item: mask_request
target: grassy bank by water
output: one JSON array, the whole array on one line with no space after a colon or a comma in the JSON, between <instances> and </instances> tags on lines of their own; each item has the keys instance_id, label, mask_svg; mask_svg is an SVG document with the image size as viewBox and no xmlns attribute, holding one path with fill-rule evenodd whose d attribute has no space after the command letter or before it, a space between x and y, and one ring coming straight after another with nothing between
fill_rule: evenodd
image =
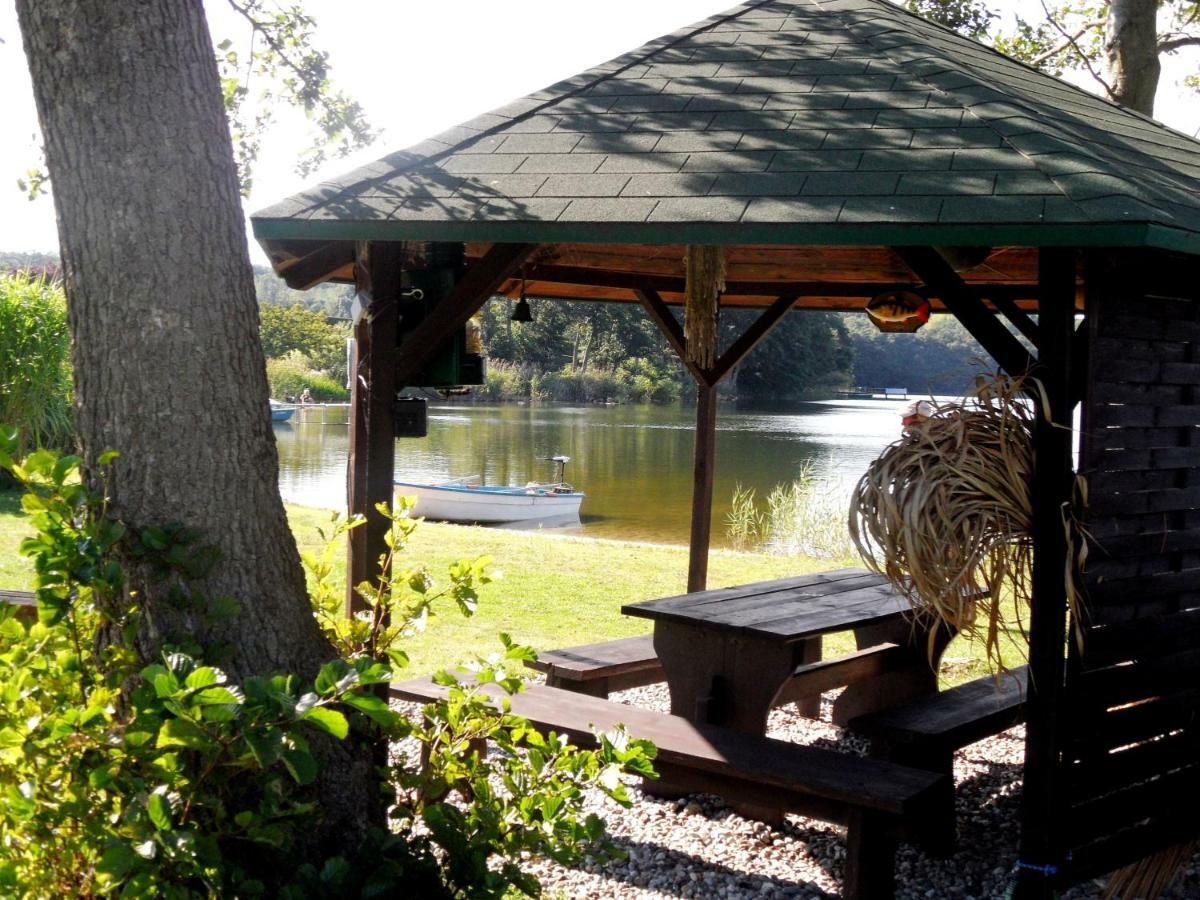
<instances>
[{"instance_id":1,"label":"grassy bank by water","mask_svg":"<svg viewBox=\"0 0 1200 900\"><path fill-rule=\"evenodd\" d=\"M498 648L497 633L506 631L519 641L543 650L646 633L650 622L620 615L620 605L684 592L688 556L685 548L589 539L425 522L417 531L400 565L407 567L423 563L441 584L449 563L486 554L502 577L483 589L477 615L465 620L449 605L409 645L413 674L425 673ZM797 556L786 557L718 550L711 554L709 584L716 587L809 573L856 564L852 559L833 561ZM21 538L29 533L28 521L20 511L18 495L0 491L0 588L21 589L31 586L32 566L17 553ZM300 548L314 551L321 546L317 528L329 522L329 512L294 505L287 510ZM950 669L953 682L984 671L974 648L960 640L952 645L946 657L957 661ZM846 652L854 648L848 635L830 640L826 653Z\"/></svg>"}]
</instances>

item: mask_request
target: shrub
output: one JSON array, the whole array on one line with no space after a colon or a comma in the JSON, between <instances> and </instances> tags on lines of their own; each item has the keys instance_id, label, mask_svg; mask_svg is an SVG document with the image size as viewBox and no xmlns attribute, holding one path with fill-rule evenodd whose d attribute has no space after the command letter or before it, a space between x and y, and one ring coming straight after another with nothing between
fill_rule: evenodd
<instances>
[{"instance_id":1,"label":"shrub","mask_svg":"<svg viewBox=\"0 0 1200 900\"><path fill-rule=\"evenodd\" d=\"M19 452L23 454L37 447L65 449L74 443L74 426L72 378L70 362L70 337L67 322L65 297L60 286L44 277L20 273L0 276L0 421L16 427Z\"/></svg>"},{"instance_id":2,"label":"shrub","mask_svg":"<svg viewBox=\"0 0 1200 900\"><path fill-rule=\"evenodd\" d=\"M495 401L506 400L524 400L530 397L530 374L528 368L504 361L489 359L486 368L485 383L477 388L478 395L484 399Z\"/></svg>"},{"instance_id":3,"label":"shrub","mask_svg":"<svg viewBox=\"0 0 1200 900\"><path fill-rule=\"evenodd\" d=\"M309 390L314 400L325 402L343 402L349 399L349 392L342 384L316 370L310 360L296 350L283 357L267 360L267 375L272 396L278 399L289 397L299 397L305 389Z\"/></svg>"},{"instance_id":4,"label":"shrub","mask_svg":"<svg viewBox=\"0 0 1200 900\"><path fill-rule=\"evenodd\" d=\"M16 438L0 434L0 463L21 481L36 534L21 546L36 564L37 621L22 622L7 605L0 613L0 895L25 897L118 895L124 897L277 896L287 898L407 895L435 898L500 898L514 890L536 896L540 886L522 867L530 852L569 862L597 849L604 823L582 813L583 789L595 786L623 804L629 801L617 776L622 771L649 773L653 747L620 734L602 735L597 751L581 752L496 709L477 689L443 672L448 700L425 707L425 721L417 726L390 709L372 687L388 683L405 659L398 642L426 621L435 605L447 599L469 614L486 579L486 559L456 563L441 591L424 568L394 566L390 578L357 586L368 612L351 620L332 613L341 596L332 583L336 542L354 522L336 526L324 553L307 557L318 621L343 658L330 659L310 685L287 673L253 676L235 685L194 646L165 646L160 659L140 659L134 641L141 613L132 600L117 556L139 558L171 581L175 601L188 604L201 622L237 615L237 602L195 596L191 586L221 562L181 525L130 529L107 516L105 498L81 483L78 460L39 450L19 464L10 457ZM396 762L381 775L380 789L397 800L390 810L391 830L373 830L353 858L304 859L305 839L320 813L312 787L320 771L309 738L345 739L353 730L359 740L387 742L411 735L426 745L427 769ZM476 663L477 681L511 693L522 687L518 673L533 651L502 638L503 652ZM388 543L395 555L417 526L402 503ZM482 758L474 748L485 737L502 751Z\"/></svg>"}]
</instances>

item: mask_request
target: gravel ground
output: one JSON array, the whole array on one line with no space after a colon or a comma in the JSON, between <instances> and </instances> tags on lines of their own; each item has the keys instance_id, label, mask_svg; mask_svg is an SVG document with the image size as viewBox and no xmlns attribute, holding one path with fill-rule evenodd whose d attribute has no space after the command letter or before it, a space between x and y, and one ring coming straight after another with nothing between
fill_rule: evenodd
<instances>
[{"instance_id":1,"label":"gravel ground","mask_svg":"<svg viewBox=\"0 0 1200 900\"><path fill-rule=\"evenodd\" d=\"M607 821L612 840L628 857L569 869L545 860L531 861L530 870L541 880L546 897L597 900L649 900L653 898L803 898L838 898L846 846L843 828L791 814L779 829L737 815L717 797L700 795L664 801L644 794L631 783L632 807L625 811L598 794L588 801ZM958 752L954 767L960 850L950 859L933 859L901 843L896 860L897 900L952 898L959 900L991 900L1003 897L1017 848L1024 728L1015 728ZM771 737L862 753L863 745L829 724L798 717L789 706L772 712L768 733ZM612 700L666 712L668 702L665 684L612 694ZM1200 899L1200 859L1198 855L1163 900ZM1084 884L1062 894L1063 900L1100 900L1103 891L1098 884Z\"/></svg>"}]
</instances>

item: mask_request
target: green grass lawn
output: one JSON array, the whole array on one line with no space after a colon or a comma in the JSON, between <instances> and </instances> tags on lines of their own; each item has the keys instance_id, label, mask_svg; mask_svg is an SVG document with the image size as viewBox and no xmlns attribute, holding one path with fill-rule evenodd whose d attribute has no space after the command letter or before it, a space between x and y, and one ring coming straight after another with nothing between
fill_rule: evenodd
<instances>
[{"instance_id":1,"label":"green grass lawn","mask_svg":"<svg viewBox=\"0 0 1200 900\"><path fill-rule=\"evenodd\" d=\"M442 585L448 565L456 560L487 555L501 577L483 589L477 615L464 619L450 602L408 646L414 674L423 674L499 648L497 633L506 631L518 641L542 650L647 633L652 623L620 615L621 604L683 593L686 584L687 552L685 548L588 539L476 527L422 523L399 564L408 567L424 564ZM714 550L710 556L709 585L713 588L856 565L856 560L825 560ZM21 538L29 533L28 520L21 511L17 493L0 491L0 588L19 589L31 587L32 566L17 552ZM294 505L287 510L300 549L317 550L322 544L316 528L328 524L329 512ZM947 681L956 682L986 672L978 649L960 638L948 649ZM826 654L853 650L851 638L842 634L827 641ZM1005 652L1012 665L1020 664L1015 634Z\"/></svg>"}]
</instances>

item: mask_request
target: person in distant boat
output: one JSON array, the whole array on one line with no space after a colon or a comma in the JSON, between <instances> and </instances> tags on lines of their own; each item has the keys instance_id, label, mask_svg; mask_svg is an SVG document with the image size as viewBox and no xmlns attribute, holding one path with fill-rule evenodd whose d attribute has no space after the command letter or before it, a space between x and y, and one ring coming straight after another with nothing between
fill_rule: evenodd
<instances>
[{"instance_id":1,"label":"person in distant boat","mask_svg":"<svg viewBox=\"0 0 1200 900\"><path fill-rule=\"evenodd\" d=\"M302 404L310 404L314 402L313 398L308 388L305 388L301 394L299 402Z\"/></svg>"}]
</instances>

